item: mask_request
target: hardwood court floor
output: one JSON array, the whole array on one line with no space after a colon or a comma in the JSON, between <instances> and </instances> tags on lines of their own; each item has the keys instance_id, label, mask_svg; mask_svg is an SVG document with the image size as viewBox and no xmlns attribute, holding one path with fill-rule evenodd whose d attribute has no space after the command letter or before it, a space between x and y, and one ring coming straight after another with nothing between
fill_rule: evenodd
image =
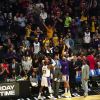
<instances>
[{"instance_id":1,"label":"hardwood court floor","mask_svg":"<svg viewBox=\"0 0 100 100\"><path fill-rule=\"evenodd\" d=\"M100 100L100 95L92 95L94 96L89 96L85 97L81 96L82 97L77 97L67 98L57 99L60 100Z\"/></svg>"}]
</instances>

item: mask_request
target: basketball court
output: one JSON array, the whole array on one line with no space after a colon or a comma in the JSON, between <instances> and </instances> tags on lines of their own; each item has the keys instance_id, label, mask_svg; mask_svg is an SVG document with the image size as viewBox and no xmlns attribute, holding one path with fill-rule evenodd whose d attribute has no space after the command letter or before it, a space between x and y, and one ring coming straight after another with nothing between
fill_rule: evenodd
<instances>
[{"instance_id":1,"label":"basketball court","mask_svg":"<svg viewBox=\"0 0 100 100\"><path fill-rule=\"evenodd\" d=\"M56 99L59 100L100 100L100 95L92 95L94 96L90 96L84 97L85 96L77 97L68 98Z\"/></svg>"}]
</instances>

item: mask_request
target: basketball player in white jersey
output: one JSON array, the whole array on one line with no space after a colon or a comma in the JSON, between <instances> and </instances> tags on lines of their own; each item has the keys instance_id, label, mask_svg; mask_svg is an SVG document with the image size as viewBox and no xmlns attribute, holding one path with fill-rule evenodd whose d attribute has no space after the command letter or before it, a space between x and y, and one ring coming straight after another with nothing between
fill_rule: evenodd
<instances>
[{"instance_id":1,"label":"basketball player in white jersey","mask_svg":"<svg viewBox=\"0 0 100 100\"><path fill-rule=\"evenodd\" d=\"M42 99L41 96L42 91L44 87L48 87L48 89L50 94L50 98L53 98L51 84L50 80L51 80L50 76L51 76L50 70L54 68L54 64L50 63L50 59L47 57L45 57L45 59L43 61L42 74L41 85L39 93L38 99Z\"/></svg>"}]
</instances>

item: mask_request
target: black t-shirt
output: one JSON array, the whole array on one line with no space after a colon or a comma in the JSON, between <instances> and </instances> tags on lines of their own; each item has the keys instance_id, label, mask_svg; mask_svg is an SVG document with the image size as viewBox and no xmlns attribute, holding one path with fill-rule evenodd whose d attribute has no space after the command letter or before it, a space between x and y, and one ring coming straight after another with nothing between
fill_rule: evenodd
<instances>
[{"instance_id":1,"label":"black t-shirt","mask_svg":"<svg viewBox=\"0 0 100 100\"><path fill-rule=\"evenodd\" d=\"M60 33L63 32L63 19L61 16L60 18L62 21L61 23L57 18L57 22L55 26L58 33L59 31Z\"/></svg>"},{"instance_id":2,"label":"black t-shirt","mask_svg":"<svg viewBox=\"0 0 100 100\"><path fill-rule=\"evenodd\" d=\"M76 70L81 71L82 63L82 61L81 60L77 60L75 63L75 66L79 68Z\"/></svg>"},{"instance_id":3,"label":"black t-shirt","mask_svg":"<svg viewBox=\"0 0 100 100\"><path fill-rule=\"evenodd\" d=\"M5 69L4 71L0 76L0 82L4 81L6 77L7 73L7 71ZM0 71L1 73L2 71L3 70Z\"/></svg>"}]
</instances>

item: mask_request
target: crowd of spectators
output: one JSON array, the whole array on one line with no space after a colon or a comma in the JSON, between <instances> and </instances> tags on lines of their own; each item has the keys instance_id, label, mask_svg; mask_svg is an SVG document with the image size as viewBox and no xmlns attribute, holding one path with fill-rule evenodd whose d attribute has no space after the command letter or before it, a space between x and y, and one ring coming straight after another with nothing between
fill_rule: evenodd
<instances>
[{"instance_id":1,"label":"crowd of spectators","mask_svg":"<svg viewBox=\"0 0 100 100\"><path fill-rule=\"evenodd\" d=\"M3 81L7 79L5 78L14 78L17 76L31 76L29 75L33 73L31 72L36 72L41 75L41 67L42 61L44 58L44 56L48 56L52 59L54 59L55 54L59 54L60 60L64 55L66 58L73 57L73 67L75 62L75 65L76 63L74 72L76 72L81 69L81 64L83 59L88 59L90 65L90 69L100 68L100 13L94 13L98 11L98 4L97 0L3 0L1 1L0 2L0 80ZM73 76L73 69L71 69L72 73L71 72L71 76Z\"/></svg>"}]
</instances>

